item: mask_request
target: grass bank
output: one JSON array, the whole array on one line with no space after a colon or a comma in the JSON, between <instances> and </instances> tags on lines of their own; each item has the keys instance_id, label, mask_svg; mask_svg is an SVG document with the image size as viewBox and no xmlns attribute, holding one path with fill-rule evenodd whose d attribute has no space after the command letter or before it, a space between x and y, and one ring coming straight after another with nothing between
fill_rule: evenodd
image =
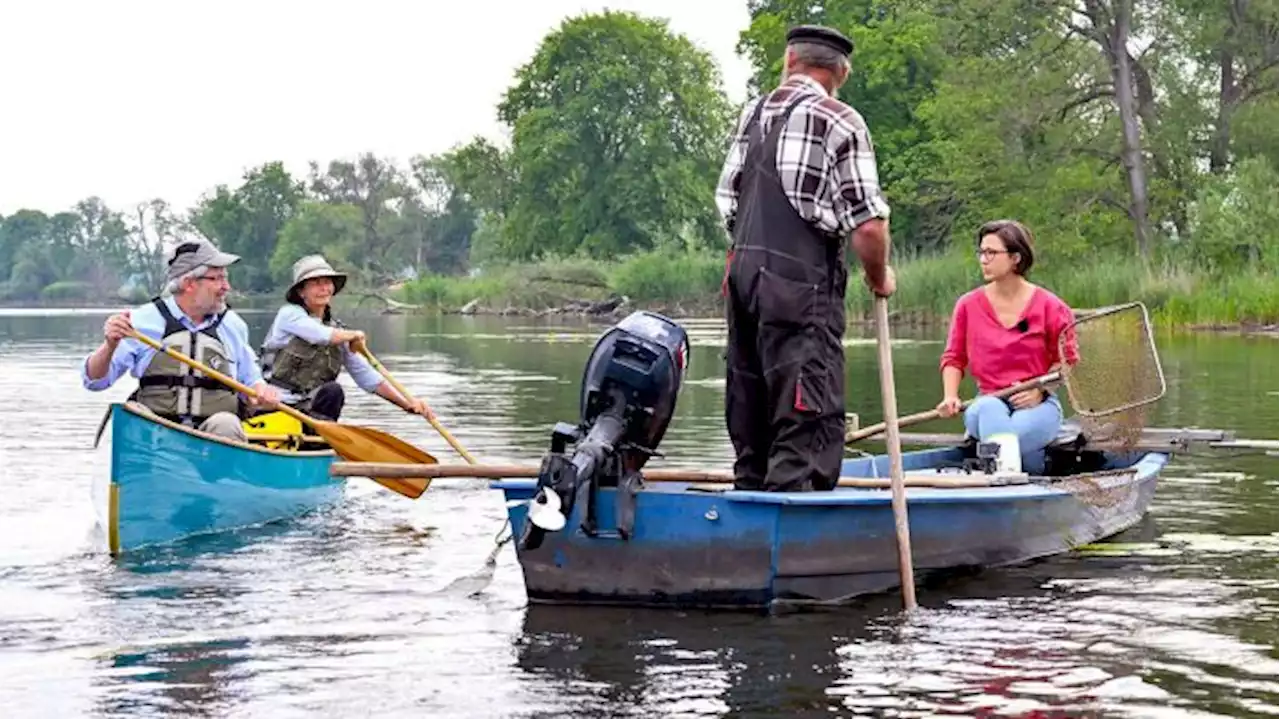
<instances>
[{"instance_id":1,"label":"grass bank","mask_svg":"<svg viewBox=\"0 0 1280 719\"><path fill-rule=\"evenodd\" d=\"M586 306L622 296L630 300L623 310L643 308L678 316L719 315L723 257L713 255L648 253L613 262L566 260L489 268L474 277L427 276L404 285L392 294L394 299L431 311L518 314L581 313ZM1253 327L1274 325L1280 315L1276 272L1268 267L1227 274L1207 272L1184 262L1162 261L1145 268L1130 258L1096 257L1082 263L1037 265L1030 277L1078 308L1098 307L1137 300L1144 302L1159 325L1173 327ZM957 297L979 283L975 262L966 254L902 259L895 265L899 289L890 303L896 322L922 324L946 322ZM871 313L871 297L861 286L860 272L852 273L848 301L851 321L864 321Z\"/></svg>"}]
</instances>

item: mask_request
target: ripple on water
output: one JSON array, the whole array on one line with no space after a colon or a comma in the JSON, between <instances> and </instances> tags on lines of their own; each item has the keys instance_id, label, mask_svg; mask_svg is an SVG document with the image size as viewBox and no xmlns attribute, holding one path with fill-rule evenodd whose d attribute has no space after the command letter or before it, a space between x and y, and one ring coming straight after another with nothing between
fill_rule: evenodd
<instances>
[{"instance_id":1,"label":"ripple on water","mask_svg":"<svg viewBox=\"0 0 1280 719\"><path fill-rule=\"evenodd\" d=\"M934 716L1275 716L1277 694L1276 463L1244 458L1175 460L1146 521L1114 541L1050 560L932 583L920 589L921 612L900 618L897 594L871 598L848 610L771 616L590 608L526 607L520 571L508 544L489 577L483 564L505 519L502 496L469 479L438 481L420 501L407 501L366 480L352 480L344 503L303 518L145 551L113 563L102 557L89 486L106 462L91 442L106 403L128 395L127 383L100 395L78 389L79 363L99 336L102 313L0 313L0 483L0 653L0 698L7 716L288 716L579 717ZM434 332L398 326L404 343L378 355L402 382L426 399L463 444L486 461L536 464L554 421L576 419L581 362L602 328L545 328L524 320L482 335L446 318ZM722 426L723 381L715 361L703 361L689 382L663 446L666 466L725 467L732 460ZM357 390L344 376L351 421L390 430L450 463L460 460L425 423ZM903 373L936 371L936 337L898 342L894 356ZM865 337L850 336L850 376L875 377L874 356ZM1179 392L1192 392L1205 358L1166 364ZM1275 390L1235 384L1214 387L1219 402L1231 405ZM696 349L723 344L723 324L689 322ZM903 381L902 408L932 405L933 380L926 391ZM1207 426L1197 403L1164 423ZM874 390L853 396L851 412L878 405ZM1239 420L1242 437L1250 426L1275 426L1274 416ZM258 337L270 315L248 318Z\"/></svg>"}]
</instances>

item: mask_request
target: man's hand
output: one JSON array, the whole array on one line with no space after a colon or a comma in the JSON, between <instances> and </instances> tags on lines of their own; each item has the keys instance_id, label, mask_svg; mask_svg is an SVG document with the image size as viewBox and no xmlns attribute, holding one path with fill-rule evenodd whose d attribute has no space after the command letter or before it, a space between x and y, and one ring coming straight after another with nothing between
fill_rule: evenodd
<instances>
[{"instance_id":1,"label":"man's hand","mask_svg":"<svg viewBox=\"0 0 1280 719\"><path fill-rule=\"evenodd\" d=\"M407 412L420 415L430 420L435 419L435 415L425 403L423 400L414 398L416 399L407 400L408 405L405 408Z\"/></svg>"},{"instance_id":2,"label":"man's hand","mask_svg":"<svg viewBox=\"0 0 1280 719\"><path fill-rule=\"evenodd\" d=\"M113 348L118 345L121 340L131 335L134 331L131 322L130 313L128 311L110 316L105 322L103 331L105 340L109 346Z\"/></svg>"},{"instance_id":3,"label":"man's hand","mask_svg":"<svg viewBox=\"0 0 1280 719\"><path fill-rule=\"evenodd\" d=\"M260 407L268 409L275 409L279 406L280 397L279 393L275 388L263 381L260 381L253 386L256 393L256 397L250 397L248 400L251 405L255 407Z\"/></svg>"},{"instance_id":4,"label":"man's hand","mask_svg":"<svg viewBox=\"0 0 1280 719\"><path fill-rule=\"evenodd\" d=\"M896 290L896 276L892 267L885 266L879 282L873 282L869 274L864 274L864 280L874 295L887 298L891 296Z\"/></svg>"},{"instance_id":5,"label":"man's hand","mask_svg":"<svg viewBox=\"0 0 1280 719\"><path fill-rule=\"evenodd\" d=\"M1009 399L1010 402L1016 410L1028 409L1036 406L1040 404L1044 401L1044 396L1040 388L1033 388L1012 395Z\"/></svg>"}]
</instances>

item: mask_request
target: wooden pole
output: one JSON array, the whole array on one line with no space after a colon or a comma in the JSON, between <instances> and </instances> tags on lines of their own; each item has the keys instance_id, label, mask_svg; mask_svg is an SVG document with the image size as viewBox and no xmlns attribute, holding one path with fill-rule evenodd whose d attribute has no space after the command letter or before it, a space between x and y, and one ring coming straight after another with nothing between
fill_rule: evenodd
<instances>
[{"instance_id":1,"label":"wooden pole","mask_svg":"<svg viewBox=\"0 0 1280 719\"><path fill-rule=\"evenodd\" d=\"M884 420L886 428L886 444L890 460L890 475L893 509L899 558L899 569L903 596L904 608L910 611L916 607L915 587L910 544L910 540L901 445L897 417L896 397L888 318L887 297L875 297L875 315Z\"/></svg>"}]
</instances>

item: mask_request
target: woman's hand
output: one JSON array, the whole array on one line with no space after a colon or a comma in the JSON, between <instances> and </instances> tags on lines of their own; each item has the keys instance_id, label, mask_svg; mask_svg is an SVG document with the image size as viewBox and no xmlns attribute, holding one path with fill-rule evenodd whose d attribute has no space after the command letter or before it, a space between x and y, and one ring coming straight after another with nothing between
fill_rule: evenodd
<instances>
[{"instance_id":1,"label":"woman's hand","mask_svg":"<svg viewBox=\"0 0 1280 719\"><path fill-rule=\"evenodd\" d=\"M1022 410L1031 408L1041 404L1044 400L1044 394L1040 388L1033 388L1012 395L1009 399L1015 410Z\"/></svg>"},{"instance_id":2,"label":"woman's hand","mask_svg":"<svg viewBox=\"0 0 1280 719\"><path fill-rule=\"evenodd\" d=\"M335 344L340 344L351 343L352 349L357 349L363 344L366 334L362 331L356 330L336 329L334 335Z\"/></svg>"},{"instance_id":3,"label":"woman's hand","mask_svg":"<svg viewBox=\"0 0 1280 719\"><path fill-rule=\"evenodd\" d=\"M958 396L945 396L941 402L937 405L936 410L942 418L952 417L961 411L962 406L962 402Z\"/></svg>"}]
</instances>

